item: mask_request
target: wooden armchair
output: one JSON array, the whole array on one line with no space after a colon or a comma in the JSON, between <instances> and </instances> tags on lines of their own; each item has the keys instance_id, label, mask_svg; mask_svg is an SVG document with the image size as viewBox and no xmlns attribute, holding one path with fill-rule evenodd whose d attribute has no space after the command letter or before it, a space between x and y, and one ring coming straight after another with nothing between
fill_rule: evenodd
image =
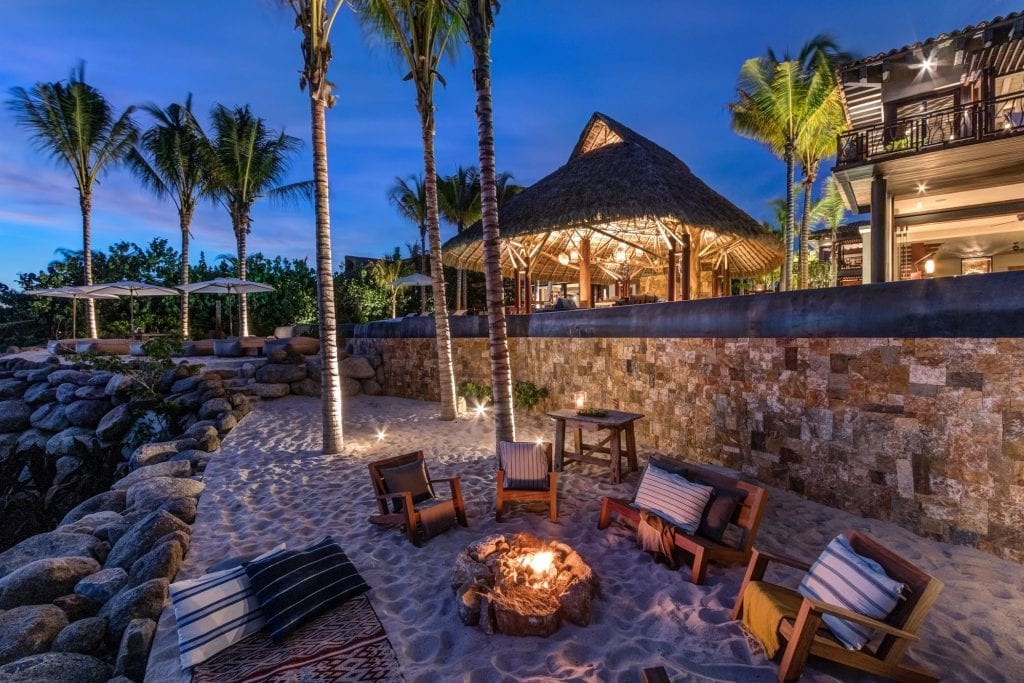
<instances>
[{"instance_id":1,"label":"wooden armchair","mask_svg":"<svg viewBox=\"0 0 1024 683\"><path fill-rule=\"evenodd\" d=\"M458 523L462 526L468 526L459 477L433 479L429 477L422 450L409 453L369 463L368 467L380 513L369 518L370 523L405 527L411 542L418 547L421 543L422 510L426 502L438 500L432 484L448 482L451 492L451 500ZM408 485L389 490L388 479L393 482L402 481Z\"/></svg>"},{"instance_id":2,"label":"wooden armchair","mask_svg":"<svg viewBox=\"0 0 1024 683\"><path fill-rule=\"evenodd\" d=\"M931 672L902 660L907 649L917 638L916 633L943 588L942 582L926 573L867 536L851 530L847 535L855 551L878 562L892 579L907 584L907 595L884 622L803 596L796 620L784 619L779 628L779 634L785 642L778 674L778 681L794 681L799 679L808 655L813 655L894 680L912 682L940 680ZM825 613L868 627L884 634L880 644L873 652L867 644L862 650L848 650L820 622ZM744 593L749 583L762 580L769 562L775 562L806 571L811 567L806 563L754 549L732 613L732 619L739 619L742 613Z\"/></svg>"},{"instance_id":3,"label":"wooden armchair","mask_svg":"<svg viewBox=\"0 0 1024 683\"><path fill-rule=\"evenodd\" d=\"M558 473L553 470L552 445L549 441L540 444L516 442L500 442L499 447L499 468L497 472L496 520L500 521L510 501L531 500L547 501L549 508L549 519L556 522L558 517L557 494L557 483ZM546 470L547 476L546 485L528 488L524 486L510 487L507 482L511 481L506 471L510 466L518 468L519 463L512 465L512 460L534 457L536 448L541 448L546 459ZM532 473L539 476L540 472Z\"/></svg>"}]
</instances>

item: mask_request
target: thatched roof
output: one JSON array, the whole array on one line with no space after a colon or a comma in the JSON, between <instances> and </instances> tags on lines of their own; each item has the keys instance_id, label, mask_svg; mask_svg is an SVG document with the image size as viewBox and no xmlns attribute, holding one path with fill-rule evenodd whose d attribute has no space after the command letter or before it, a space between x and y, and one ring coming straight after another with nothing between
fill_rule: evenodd
<instances>
[{"instance_id":1,"label":"thatched roof","mask_svg":"<svg viewBox=\"0 0 1024 683\"><path fill-rule=\"evenodd\" d=\"M513 273L513 259L529 256L534 279L572 282L579 276L577 266L560 264L556 256L571 249L582 235L590 235L595 282L610 282L613 278L599 263L613 263L614 252L627 246L632 263L651 272L664 271L670 236L682 238L688 231L699 239L700 258L713 264L726 263L734 276L761 274L778 266L783 258L782 245L761 224L697 178L683 162L663 148L607 116L595 112L584 129L567 163L505 203L500 210L503 271ZM478 222L442 246L445 264L482 271L482 225Z\"/></svg>"}]
</instances>

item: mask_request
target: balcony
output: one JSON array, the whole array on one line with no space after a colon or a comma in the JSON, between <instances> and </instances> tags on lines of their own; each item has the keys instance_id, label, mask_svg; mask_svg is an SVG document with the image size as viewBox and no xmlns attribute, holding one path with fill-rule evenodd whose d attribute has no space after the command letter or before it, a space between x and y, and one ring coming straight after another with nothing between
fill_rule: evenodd
<instances>
[{"instance_id":1,"label":"balcony","mask_svg":"<svg viewBox=\"0 0 1024 683\"><path fill-rule=\"evenodd\" d=\"M888 159L913 155L922 152L985 141L1024 133L1024 92L1017 92L982 102L977 102L899 118L891 122L850 131L838 137L836 168L843 168Z\"/></svg>"}]
</instances>

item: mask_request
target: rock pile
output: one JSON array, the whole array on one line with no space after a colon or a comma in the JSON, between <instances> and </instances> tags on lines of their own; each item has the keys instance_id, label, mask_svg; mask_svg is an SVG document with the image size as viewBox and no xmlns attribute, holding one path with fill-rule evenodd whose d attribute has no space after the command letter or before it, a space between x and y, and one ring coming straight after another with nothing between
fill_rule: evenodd
<instances>
[{"instance_id":1,"label":"rock pile","mask_svg":"<svg viewBox=\"0 0 1024 683\"><path fill-rule=\"evenodd\" d=\"M319 355L304 356L297 351L283 347L269 350L268 356L247 362L242 365L236 378L226 383L230 389L265 399L279 398L290 394L319 397L321 390L321 360ZM347 397L359 394L378 395L382 393L383 373L382 360L379 355L361 356L339 351L342 379L342 394Z\"/></svg>"}]
</instances>

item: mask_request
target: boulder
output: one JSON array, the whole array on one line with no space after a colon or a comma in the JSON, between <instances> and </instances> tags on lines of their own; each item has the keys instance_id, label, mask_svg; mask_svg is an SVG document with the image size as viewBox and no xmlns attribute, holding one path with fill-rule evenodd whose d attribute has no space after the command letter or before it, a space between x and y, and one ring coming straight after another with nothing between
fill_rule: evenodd
<instances>
[{"instance_id":1,"label":"boulder","mask_svg":"<svg viewBox=\"0 0 1024 683\"><path fill-rule=\"evenodd\" d=\"M112 546L132 528L137 523L149 513L147 510L142 512L132 512L123 514L119 520L113 520L110 522L99 526L94 530L93 535L105 541Z\"/></svg>"},{"instance_id":2,"label":"boulder","mask_svg":"<svg viewBox=\"0 0 1024 683\"><path fill-rule=\"evenodd\" d=\"M70 383L79 386L87 385L92 377L90 373L78 370L70 369L62 369L49 373L47 379L52 386L58 386L65 383Z\"/></svg>"},{"instance_id":3,"label":"boulder","mask_svg":"<svg viewBox=\"0 0 1024 683\"><path fill-rule=\"evenodd\" d=\"M208 453L198 449L187 449L179 452L171 457L171 459L167 462L186 462L190 463L191 467L195 468L202 455L208 457Z\"/></svg>"},{"instance_id":4,"label":"boulder","mask_svg":"<svg viewBox=\"0 0 1024 683\"><path fill-rule=\"evenodd\" d=\"M269 363L256 370L255 378L258 383L267 383L272 384L296 382L306 378L306 371L305 364L281 364Z\"/></svg>"},{"instance_id":5,"label":"boulder","mask_svg":"<svg viewBox=\"0 0 1024 683\"><path fill-rule=\"evenodd\" d=\"M37 383L31 384L25 392L23 398L24 402L34 405L56 401L56 389L47 382L43 381Z\"/></svg>"},{"instance_id":6,"label":"boulder","mask_svg":"<svg viewBox=\"0 0 1024 683\"><path fill-rule=\"evenodd\" d=\"M113 375L108 381L103 392L108 396L119 396L128 394L139 385L136 380L126 375Z\"/></svg>"},{"instance_id":7,"label":"boulder","mask_svg":"<svg viewBox=\"0 0 1024 683\"><path fill-rule=\"evenodd\" d=\"M59 632L69 624L63 611L51 604L17 607L0 613L0 664L5 664L28 656L47 652ZM9 680L0 675L0 680Z\"/></svg>"},{"instance_id":8,"label":"boulder","mask_svg":"<svg viewBox=\"0 0 1024 683\"><path fill-rule=\"evenodd\" d=\"M129 457L135 449L142 445L167 441L173 436L171 423L168 417L152 410L147 410L136 418L120 441L122 447L121 451L124 457Z\"/></svg>"},{"instance_id":9,"label":"boulder","mask_svg":"<svg viewBox=\"0 0 1024 683\"><path fill-rule=\"evenodd\" d=\"M105 382L99 386L94 385L91 379L90 384L83 387L79 387L75 392L73 396L77 399L98 400L106 399L105 390Z\"/></svg>"},{"instance_id":10,"label":"boulder","mask_svg":"<svg viewBox=\"0 0 1024 683\"><path fill-rule=\"evenodd\" d=\"M128 584L128 574L123 568L113 567L98 571L78 581L74 588L74 592L99 604L104 604Z\"/></svg>"},{"instance_id":11,"label":"boulder","mask_svg":"<svg viewBox=\"0 0 1024 683\"><path fill-rule=\"evenodd\" d=\"M65 533L81 533L94 534L95 530L101 526L114 522L120 521L122 517L120 513L112 511L101 511L88 514L76 521L58 527L59 530Z\"/></svg>"},{"instance_id":12,"label":"boulder","mask_svg":"<svg viewBox=\"0 0 1024 683\"><path fill-rule=\"evenodd\" d=\"M101 562L106 558L110 547L92 535L75 533L64 533L57 530L29 537L0 554L0 579L22 567L38 560L48 558L80 557L91 558Z\"/></svg>"},{"instance_id":13,"label":"boulder","mask_svg":"<svg viewBox=\"0 0 1024 683\"><path fill-rule=\"evenodd\" d=\"M119 440L130 427L134 418L131 403L124 403L113 408L105 413L96 425L96 435L101 441L110 443Z\"/></svg>"},{"instance_id":14,"label":"boulder","mask_svg":"<svg viewBox=\"0 0 1024 683\"><path fill-rule=\"evenodd\" d=\"M74 426L95 428L110 409L110 403L106 400L79 399L65 406L65 414L68 421Z\"/></svg>"},{"instance_id":15,"label":"boulder","mask_svg":"<svg viewBox=\"0 0 1024 683\"><path fill-rule=\"evenodd\" d=\"M249 398L245 394L237 393L230 396L230 400L232 404L236 409L249 406L250 402Z\"/></svg>"},{"instance_id":16,"label":"boulder","mask_svg":"<svg viewBox=\"0 0 1024 683\"><path fill-rule=\"evenodd\" d=\"M52 486L58 486L64 483L73 477L83 467L83 462L81 458L70 456L60 456L55 463L55 474L52 482Z\"/></svg>"},{"instance_id":17,"label":"boulder","mask_svg":"<svg viewBox=\"0 0 1024 683\"><path fill-rule=\"evenodd\" d=\"M290 388L288 384L280 383L262 383L258 382L247 386L247 390L253 395L262 398L279 398L289 394Z\"/></svg>"},{"instance_id":18,"label":"boulder","mask_svg":"<svg viewBox=\"0 0 1024 683\"><path fill-rule=\"evenodd\" d=\"M195 520L197 509L197 503L195 498L180 498L163 503L158 509L166 511L173 515L187 524L192 524Z\"/></svg>"},{"instance_id":19,"label":"boulder","mask_svg":"<svg viewBox=\"0 0 1024 683\"><path fill-rule=\"evenodd\" d=\"M232 413L227 413L217 420L214 426L215 426L218 431L222 435L232 430L237 424L237 420Z\"/></svg>"},{"instance_id":20,"label":"boulder","mask_svg":"<svg viewBox=\"0 0 1024 683\"><path fill-rule=\"evenodd\" d=\"M122 536L118 540L110 551L105 565L107 568L118 567L128 571L136 560L150 550L156 541L166 534L174 531L181 530L188 532L189 527L177 518L163 510L155 510L136 523Z\"/></svg>"},{"instance_id":21,"label":"boulder","mask_svg":"<svg viewBox=\"0 0 1024 683\"><path fill-rule=\"evenodd\" d=\"M78 385L68 382L56 386L56 400L62 404L67 404L71 402L75 399L75 393L78 389Z\"/></svg>"},{"instance_id":22,"label":"boulder","mask_svg":"<svg viewBox=\"0 0 1024 683\"><path fill-rule=\"evenodd\" d=\"M380 395L382 392L382 386L374 379L368 379L361 382L361 392L367 395Z\"/></svg>"},{"instance_id":23,"label":"boulder","mask_svg":"<svg viewBox=\"0 0 1024 683\"><path fill-rule=\"evenodd\" d=\"M19 455L17 451L17 445L21 434L15 433L0 434L0 482L4 482L5 488L8 483L14 481L15 476L23 467L25 463L25 458Z\"/></svg>"},{"instance_id":24,"label":"boulder","mask_svg":"<svg viewBox=\"0 0 1024 683\"><path fill-rule=\"evenodd\" d=\"M352 356L341 361L341 373L343 377L355 379L370 379L374 377L374 368L366 357L362 356Z\"/></svg>"},{"instance_id":25,"label":"boulder","mask_svg":"<svg viewBox=\"0 0 1024 683\"><path fill-rule=\"evenodd\" d=\"M305 359L305 363L307 375L309 379L319 380L321 375L322 359L320 355L313 356L310 356Z\"/></svg>"},{"instance_id":26,"label":"boulder","mask_svg":"<svg viewBox=\"0 0 1024 683\"><path fill-rule=\"evenodd\" d=\"M141 510L153 510L160 506L163 502L177 498L190 497L195 498L199 496L205 488L205 483L193 479L163 476L145 479L134 484L127 489L127 507Z\"/></svg>"},{"instance_id":27,"label":"boulder","mask_svg":"<svg viewBox=\"0 0 1024 683\"><path fill-rule=\"evenodd\" d=\"M58 403L47 403L42 405L33 412L30 417L30 422L32 426L38 429L53 432L58 432L70 426L70 422L66 418L64 406Z\"/></svg>"},{"instance_id":28,"label":"boulder","mask_svg":"<svg viewBox=\"0 0 1024 683\"><path fill-rule=\"evenodd\" d=\"M68 525L94 513L108 511L120 513L125 509L126 492L118 490L101 493L86 500L67 513L61 521L61 526Z\"/></svg>"},{"instance_id":29,"label":"boulder","mask_svg":"<svg viewBox=\"0 0 1024 683\"><path fill-rule=\"evenodd\" d=\"M129 623L134 619L148 619L157 620L163 607L167 592L168 582L164 579L154 579L132 588L126 588L106 603L100 611L99 616L108 618L107 637L110 642L119 642Z\"/></svg>"},{"instance_id":30,"label":"boulder","mask_svg":"<svg viewBox=\"0 0 1024 683\"><path fill-rule=\"evenodd\" d=\"M0 400L5 399L14 399L22 397L28 386L26 381L18 379L9 378L0 380Z\"/></svg>"},{"instance_id":31,"label":"boulder","mask_svg":"<svg viewBox=\"0 0 1024 683\"><path fill-rule=\"evenodd\" d=\"M358 395L361 390L361 384L359 380L347 377L342 377L342 392L343 396L348 397Z\"/></svg>"},{"instance_id":32,"label":"boulder","mask_svg":"<svg viewBox=\"0 0 1024 683\"><path fill-rule=\"evenodd\" d=\"M171 395L165 400L169 403L174 405L183 410L194 412L199 408L203 401L201 392L196 391L188 392Z\"/></svg>"},{"instance_id":33,"label":"boulder","mask_svg":"<svg viewBox=\"0 0 1024 683\"><path fill-rule=\"evenodd\" d=\"M188 477L191 473L191 467L188 461L170 460L165 462L148 465L134 470L113 484L112 490L126 490L138 482L156 477Z\"/></svg>"},{"instance_id":34,"label":"boulder","mask_svg":"<svg viewBox=\"0 0 1024 683\"><path fill-rule=\"evenodd\" d=\"M307 377L301 381L293 382L290 386L291 393L297 395L315 397L320 397L321 393L321 384L318 377L316 380Z\"/></svg>"},{"instance_id":35,"label":"boulder","mask_svg":"<svg viewBox=\"0 0 1024 683\"><path fill-rule=\"evenodd\" d=\"M83 619L95 616L103 605L78 594L72 593L60 597L54 600L52 604L62 610L70 622L74 622Z\"/></svg>"},{"instance_id":36,"label":"boulder","mask_svg":"<svg viewBox=\"0 0 1024 683\"><path fill-rule=\"evenodd\" d=\"M185 549L176 541L158 543L148 552L134 562L129 573L127 585L133 587L153 579L162 578L172 581L180 568L184 555Z\"/></svg>"},{"instance_id":37,"label":"boulder","mask_svg":"<svg viewBox=\"0 0 1024 683\"><path fill-rule=\"evenodd\" d=\"M27 657L0 667L0 680L10 683L36 683L43 681L50 683L103 683L109 679L112 667L99 659L85 654L51 652Z\"/></svg>"},{"instance_id":38,"label":"boulder","mask_svg":"<svg viewBox=\"0 0 1024 683\"><path fill-rule=\"evenodd\" d=\"M81 579L100 570L100 565L94 559L85 557L55 557L36 560L23 566L0 579L0 610L12 609L19 606L44 604L70 592Z\"/></svg>"},{"instance_id":39,"label":"boulder","mask_svg":"<svg viewBox=\"0 0 1024 683\"><path fill-rule=\"evenodd\" d=\"M46 382L49 375L56 371L58 367L54 365L46 365L29 371L24 379L31 383L37 383Z\"/></svg>"},{"instance_id":40,"label":"boulder","mask_svg":"<svg viewBox=\"0 0 1024 683\"><path fill-rule=\"evenodd\" d=\"M105 387L114 375L114 373L109 371L92 371L91 376L86 385L87 386L94 386Z\"/></svg>"},{"instance_id":41,"label":"boulder","mask_svg":"<svg viewBox=\"0 0 1024 683\"><path fill-rule=\"evenodd\" d=\"M134 450L129 458L129 469L133 471L139 468L168 461L175 453L185 450L196 448L197 444L196 439L185 438L176 440L142 444Z\"/></svg>"},{"instance_id":42,"label":"boulder","mask_svg":"<svg viewBox=\"0 0 1024 683\"><path fill-rule=\"evenodd\" d=\"M71 623L61 630L52 644L51 648L53 652L66 652L86 654L95 653L103 650L107 625L106 619L98 617L88 617Z\"/></svg>"},{"instance_id":43,"label":"boulder","mask_svg":"<svg viewBox=\"0 0 1024 683\"><path fill-rule=\"evenodd\" d=\"M200 378L197 376L190 376L175 381L171 386L170 392L174 394L189 392L193 391L200 382Z\"/></svg>"},{"instance_id":44,"label":"boulder","mask_svg":"<svg viewBox=\"0 0 1024 683\"><path fill-rule=\"evenodd\" d=\"M84 459L96 452L99 448L99 443L93 430L85 427L73 426L60 431L47 441L46 454L51 457L56 458L70 456Z\"/></svg>"},{"instance_id":45,"label":"boulder","mask_svg":"<svg viewBox=\"0 0 1024 683\"><path fill-rule=\"evenodd\" d=\"M198 439L197 448L208 453L218 450L221 445L221 441L219 433L215 427L208 427L202 437Z\"/></svg>"},{"instance_id":46,"label":"boulder","mask_svg":"<svg viewBox=\"0 0 1024 683\"><path fill-rule=\"evenodd\" d=\"M222 398L212 398L203 403L199 410L198 415L201 420L215 419L223 413L230 411L232 407L230 402L226 399Z\"/></svg>"},{"instance_id":47,"label":"boulder","mask_svg":"<svg viewBox=\"0 0 1024 683\"><path fill-rule=\"evenodd\" d=\"M133 619L127 625L120 642L114 671L115 675L122 675L132 680L142 681L145 676L149 653L152 643L157 624L153 619Z\"/></svg>"},{"instance_id":48,"label":"boulder","mask_svg":"<svg viewBox=\"0 0 1024 683\"><path fill-rule=\"evenodd\" d=\"M34 411L30 408L29 404L22 400L6 400L0 401L0 432L9 433L20 432L29 429L31 426L30 418Z\"/></svg>"}]
</instances>

